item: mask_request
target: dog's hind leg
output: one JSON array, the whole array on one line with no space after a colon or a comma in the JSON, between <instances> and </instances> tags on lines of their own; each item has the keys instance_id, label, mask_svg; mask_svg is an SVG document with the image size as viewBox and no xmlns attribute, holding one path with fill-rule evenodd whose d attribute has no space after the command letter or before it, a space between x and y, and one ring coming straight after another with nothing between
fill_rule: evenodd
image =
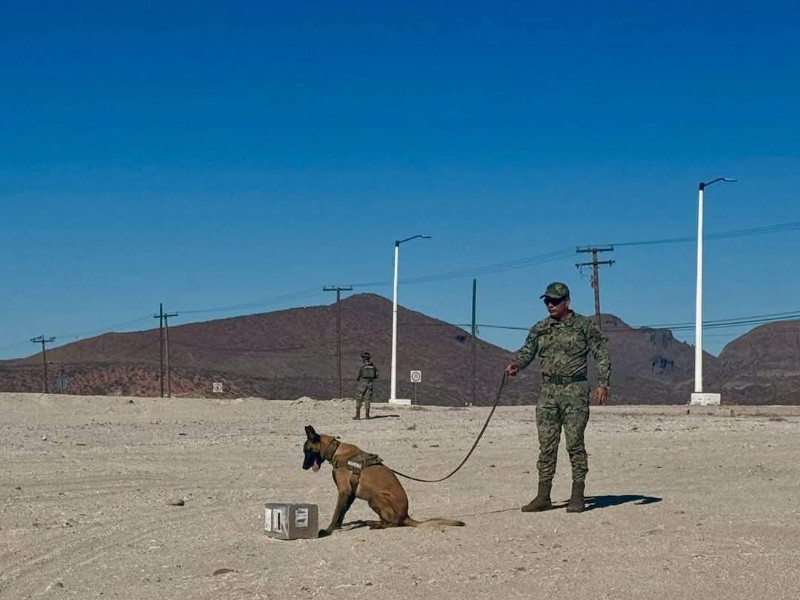
<instances>
[{"instance_id":1,"label":"dog's hind leg","mask_svg":"<svg viewBox=\"0 0 800 600\"><path fill-rule=\"evenodd\" d=\"M380 527L370 525L371 529L382 528L396 527L404 525L407 514L402 515L392 503L378 501L374 498L369 501L369 505L380 518Z\"/></svg>"}]
</instances>

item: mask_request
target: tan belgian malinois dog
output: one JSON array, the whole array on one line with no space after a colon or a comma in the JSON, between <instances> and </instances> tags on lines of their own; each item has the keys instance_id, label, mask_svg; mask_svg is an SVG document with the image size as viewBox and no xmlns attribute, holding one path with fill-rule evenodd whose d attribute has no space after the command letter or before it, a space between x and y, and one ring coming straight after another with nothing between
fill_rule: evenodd
<instances>
[{"instance_id":1,"label":"tan belgian malinois dog","mask_svg":"<svg viewBox=\"0 0 800 600\"><path fill-rule=\"evenodd\" d=\"M407 526L465 526L464 522L456 520L436 518L419 521L412 519L408 513L408 499L405 491L395 474L387 467L381 464L377 456L365 453L352 444L342 443L330 436L317 434L313 427L309 425L305 427L307 438L303 448L304 454L303 469L317 472L326 460L332 463L333 468L332 475L338 491L337 500L331 522L327 529L320 530L319 537L330 535L335 529L340 528L346 513L356 498L365 500L380 518L380 521L365 521L366 525L373 529Z\"/></svg>"}]
</instances>

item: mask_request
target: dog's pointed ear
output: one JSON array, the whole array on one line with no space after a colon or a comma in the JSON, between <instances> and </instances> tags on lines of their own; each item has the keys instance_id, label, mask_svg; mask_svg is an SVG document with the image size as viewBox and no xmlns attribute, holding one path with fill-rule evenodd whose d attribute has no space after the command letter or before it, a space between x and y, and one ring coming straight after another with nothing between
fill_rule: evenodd
<instances>
[{"instance_id":1,"label":"dog's pointed ear","mask_svg":"<svg viewBox=\"0 0 800 600\"><path fill-rule=\"evenodd\" d=\"M316 432L312 426L308 425L304 427L307 435L307 439L312 442L317 442L320 440L320 436Z\"/></svg>"}]
</instances>

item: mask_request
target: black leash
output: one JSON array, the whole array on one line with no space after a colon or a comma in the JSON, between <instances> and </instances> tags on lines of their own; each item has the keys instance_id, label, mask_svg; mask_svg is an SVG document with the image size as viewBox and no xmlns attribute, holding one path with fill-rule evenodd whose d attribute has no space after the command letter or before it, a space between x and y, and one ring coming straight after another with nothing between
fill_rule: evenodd
<instances>
[{"instance_id":1,"label":"black leash","mask_svg":"<svg viewBox=\"0 0 800 600\"><path fill-rule=\"evenodd\" d=\"M439 479L426 479L416 478L399 472L390 468L391 471L397 475L414 481L431 483L444 481L456 473L467 461L477 446L485 431L489 423L498 404L508 375L504 372L502 380L493 405L488 417L471 448L460 464L449 474Z\"/></svg>"}]
</instances>

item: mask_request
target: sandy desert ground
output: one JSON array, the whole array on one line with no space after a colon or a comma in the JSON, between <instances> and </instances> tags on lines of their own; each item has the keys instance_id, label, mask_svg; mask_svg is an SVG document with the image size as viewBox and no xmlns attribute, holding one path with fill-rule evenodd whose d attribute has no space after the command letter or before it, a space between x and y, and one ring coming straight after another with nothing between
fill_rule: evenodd
<instances>
[{"instance_id":1,"label":"sandy desert ground","mask_svg":"<svg viewBox=\"0 0 800 600\"><path fill-rule=\"evenodd\" d=\"M439 484L404 481L414 518L455 517L468 523L462 528L370 530L354 526L323 539L285 541L268 538L263 529L264 502L309 502L319 505L320 524L328 524L336 497L327 464L317 474L301 470L305 423L379 454L389 467L423 478L443 477L463 459L489 413L489 408L399 407L376 403L373 421L352 422L352 401L289 401L90 397L25 394L0 394L0 598L273 599L543 598L774 599L800 598L800 452L800 407L716 407L594 407L587 435L592 467L587 489L591 511L568 515L563 508L534 515L518 511L534 494L536 445L533 407L499 408L473 456L456 475ZM569 493L569 472L563 448L553 497L562 507ZM358 500L345 521L371 517L370 508Z\"/></svg>"}]
</instances>

